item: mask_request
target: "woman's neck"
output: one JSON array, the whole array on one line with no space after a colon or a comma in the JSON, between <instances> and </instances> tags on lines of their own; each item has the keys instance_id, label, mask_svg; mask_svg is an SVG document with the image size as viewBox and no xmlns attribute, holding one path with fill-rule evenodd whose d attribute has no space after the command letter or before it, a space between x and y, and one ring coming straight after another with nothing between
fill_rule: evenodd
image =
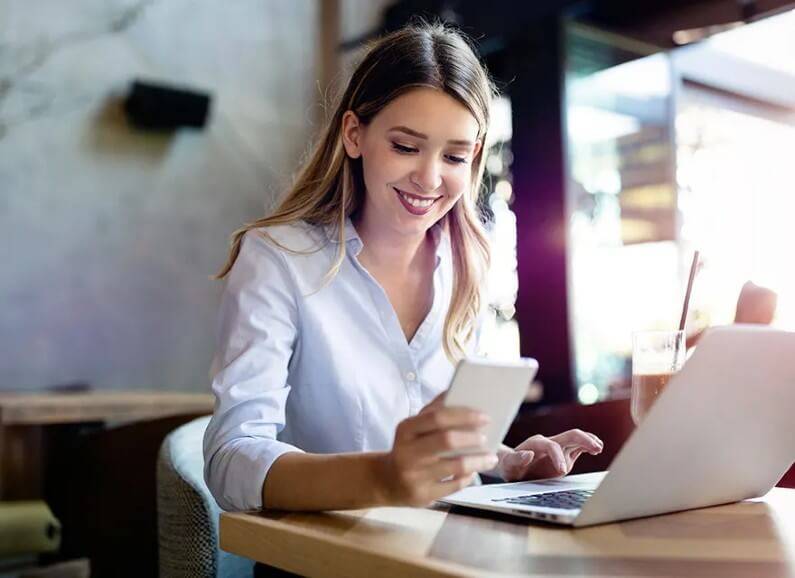
<instances>
[{"instance_id":1,"label":"woman's neck","mask_svg":"<svg viewBox=\"0 0 795 578\"><path fill-rule=\"evenodd\" d=\"M432 243L427 232L422 233L417 237L402 235L386 229L369 226L365 218L354 221L356 230L363 243L363 248L358 258L361 263L368 269L372 267L382 271L388 269L395 274L404 274L415 270L425 264L429 253L432 249Z\"/></svg>"}]
</instances>

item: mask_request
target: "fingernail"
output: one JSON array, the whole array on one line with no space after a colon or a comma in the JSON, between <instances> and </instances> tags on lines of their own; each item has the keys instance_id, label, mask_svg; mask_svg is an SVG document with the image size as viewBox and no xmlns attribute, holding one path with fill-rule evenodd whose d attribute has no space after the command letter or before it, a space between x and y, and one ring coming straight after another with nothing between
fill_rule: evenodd
<instances>
[{"instance_id":1,"label":"fingernail","mask_svg":"<svg viewBox=\"0 0 795 578\"><path fill-rule=\"evenodd\" d=\"M528 463L533 460L534 454L529 452L525 452L522 457L522 460L526 463Z\"/></svg>"},{"instance_id":2,"label":"fingernail","mask_svg":"<svg viewBox=\"0 0 795 578\"><path fill-rule=\"evenodd\" d=\"M498 463L498 457L493 455L492 455L488 457L487 456L486 462L488 467L490 468L494 466Z\"/></svg>"},{"instance_id":3,"label":"fingernail","mask_svg":"<svg viewBox=\"0 0 795 578\"><path fill-rule=\"evenodd\" d=\"M561 472L565 472L567 469L567 465L563 462L558 462L558 467Z\"/></svg>"},{"instance_id":4,"label":"fingernail","mask_svg":"<svg viewBox=\"0 0 795 578\"><path fill-rule=\"evenodd\" d=\"M486 424L490 422L490 419L488 415L484 414L480 413L482 414L477 414L477 421L482 424Z\"/></svg>"},{"instance_id":5,"label":"fingernail","mask_svg":"<svg viewBox=\"0 0 795 578\"><path fill-rule=\"evenodd\" d=\"M487 436L484 434L480 434L479 437L479 444L482 445L482 446L486 444L487 440Z\"/></svg>"}]
</instances>

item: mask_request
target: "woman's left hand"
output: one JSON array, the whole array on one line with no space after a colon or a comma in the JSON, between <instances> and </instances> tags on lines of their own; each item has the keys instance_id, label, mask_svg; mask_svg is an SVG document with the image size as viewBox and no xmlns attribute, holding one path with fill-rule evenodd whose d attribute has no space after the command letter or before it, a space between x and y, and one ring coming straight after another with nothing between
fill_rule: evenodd
<instances>
[{"instance_id":1,"label":"woman's left hand","mask_svg":"<svg viewBox=\"0 0 795 578\"><path fill-rule=\"evenodd\" d=\"M597 455L602 451L604 444L598 437L593 434L577 429L573 429L548 438L540 435L530 437L512 450L504 446L504 451L499 451L499 461L495 470L506 482L561 477L567 475L582 453Z\"/></svg>"}]
</instances>

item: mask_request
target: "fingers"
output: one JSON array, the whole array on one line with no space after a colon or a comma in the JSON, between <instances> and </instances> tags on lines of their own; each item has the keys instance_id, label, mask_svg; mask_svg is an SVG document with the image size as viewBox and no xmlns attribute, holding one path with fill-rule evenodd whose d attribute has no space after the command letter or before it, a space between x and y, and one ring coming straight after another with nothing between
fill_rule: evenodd
<instances>
[{"instance_id":1,"label":"fingers","mask_svg":"<svg viewBox=\"0 0 795 578\"><path fill-rule=\"evenodd\" d=\"M408 438L415 438L428 433L440 430L455 429L473 430L485 426L489 421L488 416L472 409L460 407L442 407L425 412L421 412L416 416L403 421L398 427L395 437Z\"/></svg>"},{"instance_id":2,"label":"fingers","mask_svg":"<svg viewBox=\"0 0 795 578\"><path fill-rule=\"evenodd\" d=\"M525 479L528 474L528 468L533 462L536 455L535 452L528 450L520 450L504 456L500 464L500 474L506 482L515 481Z\"/></svg>"},{"instance_id":3,"label":"fingers","mask_svg":"<svg viewBox=\"0 0 795 578\"><path fill-rule=\"evenodd\" d=\"M486 436L479 430L445 430L424 435L414 439L411 443L413 450L419 458L431 461L438 459L438 454L454 451L464 451L485 453Z\"/></svg>"},{"instance_id":4,"label":"fingers","mask_svg":"<svg viewBox=\"0 0 795 578\"><path fill-rule=\"evenodd\" d=\"M415 416L401 421L396 430L393 448L384 458L383 477L384 493L390 503L406 505L424 505L437 498L459 489L469 483L474 473L493 468L497 463L497 457L484 448L486 440L482 429L488 422L488 417L470 408L441 406L424 411ZM466 455L444 458L439 455L453 451L467 451ZM469 453L473 450L479 453Z\"/></svg>"},{"instance_id":5,"label":"fingers","mask_svg":"<svg viewBox=\"0 0 795 578\"><path fill-rule=\"evenodd\" d=\"M493 454L481 454L440 460L431 466L409 472L403 472L401 476L402 480L398 496L393 500L395 505L426 506L435 500L461 489L469 485L478 471L484 471L492 468L497 462L497 456Z\"/></svg>"},{"instance_id":6,"label":"fingers","mask_svg":"<svg viewBox=\"0 0 795 578\"><path fill-rule=\"evenodd\" d=\"M503 462L506 466L513 467L520 467L528 464L532 462L536 452L529 450L519 450L507 455L503 458Z\"/></svg>"},{"instance_id":7,"label":"fingers","mask_svg":"<svg viewBox=\"0 0 795 578\"><path fill-rule=\"evenodd\" d=\"M518 450L531 450L535 452L537 458L541 454L548 456L556 470L560 472L564 472L568 471L568 466L563 449L557 442L552 439L537 435L527 439L527 440L515 448Z\"/></svg>"},{"instance_id":8,"label":"fingers","mask_svg":"<svg viewBox=\"0 0 795 578\"><path fill-rule=\"evenodd\" d=\"M460 490L470 485L474 478L475 474L469 474L458 478L454 478L440 482L434 487L434 489L431 500L435 500L443 497Z\"/></svg>"},{"instance_id":9,"label":"fingers","mask_svg":"<svg viewBox=\"0 0 795 578\"><path fill-rule=\"evenodd\" d=\"M589 453L596 455L602 451L604 446L603 442L596 436L578 429L573 429L551 437L550 439L556 442L563 447L573 446L582 448Z\"/></svg>"},{"instance_id":10,"label":"fingers","mask_svg":"<svg viewBox=\"0 0 795 578\"><path fill-rule=\"evenodd\" d=\"M578 430L571 430L549 438L540 435L532 436L516 447L515 453L504 456L500 464L500 472L505 481L511 481L557 477L566 475L570 472L578 458L585 452L595 455L601 453L603 446L602 440L592 434ZM534 452L534 456L525 463L521 463L523 452Z\"/></svg>"},{"instance_id":11,"label":"fingers","mask_svg":"<svg viewBox=\"0 0 795 578\"><path fill-rule=\"evenodd\" d=\"M436 481L444 480L446 482L449 477L458 478L469 476L475 473L488 470L494 467L498 462L496 454L478 454L474 455L459 456L455 458L441 459L426 470L429 479Z\"/></svg>"},{"instance_id":12,"label":"fingers","mask_svg":"<svg viewBox=\"0 0 795 578\"><path fill-rule=\"evenodd\" d=\"M589 432L583 432L585 433L593 439L596 444L598 448L598 452L596 453L601 453L601 452L604 448L604 442L597 436L596 435Z\"/></svg>"},{"instance_id":13,"label":"fingers","mask_svg":"<svg viewBox=\"0 0 795 578\"><path fill-rule=\"evenodd\" d=\"M576 461L584 451L580 448L569 448L565 452L567 459L569 462L571 468Z\"/></svg>"}]
</instances>

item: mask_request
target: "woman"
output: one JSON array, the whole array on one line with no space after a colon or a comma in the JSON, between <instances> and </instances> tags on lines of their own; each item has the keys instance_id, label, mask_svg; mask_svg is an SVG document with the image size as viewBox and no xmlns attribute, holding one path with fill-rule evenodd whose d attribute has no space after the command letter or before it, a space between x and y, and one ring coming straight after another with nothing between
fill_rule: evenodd
<instances>
[{"instance_id":1,"label":"woman","mask_svg":"<svg viewBox=\"0 0 795 578\"><path fill-rule=\"evenodd\" d=\"M235 233L229 261L218 276L228 280L221 303L218 350L214 363L215 412L204 439L205 477L212 492L223 509L325 510L385 505L425 505L471 483L482 470L513 480L565 475L582 452L599 453L603 443L591 434L575 430L550 438L534 436L516 448L449 459L436 457L442 451L482 445L485 417L465 408L443 408L441 399L457 361L471 349L482 304L481 289L489 261L488 243L476 210L493 87L473 50L461 34L442 25L419 24L397 31L374 44L354 73L330 122L293 188L273 213Z\"/></svg>"}]
</instances>

